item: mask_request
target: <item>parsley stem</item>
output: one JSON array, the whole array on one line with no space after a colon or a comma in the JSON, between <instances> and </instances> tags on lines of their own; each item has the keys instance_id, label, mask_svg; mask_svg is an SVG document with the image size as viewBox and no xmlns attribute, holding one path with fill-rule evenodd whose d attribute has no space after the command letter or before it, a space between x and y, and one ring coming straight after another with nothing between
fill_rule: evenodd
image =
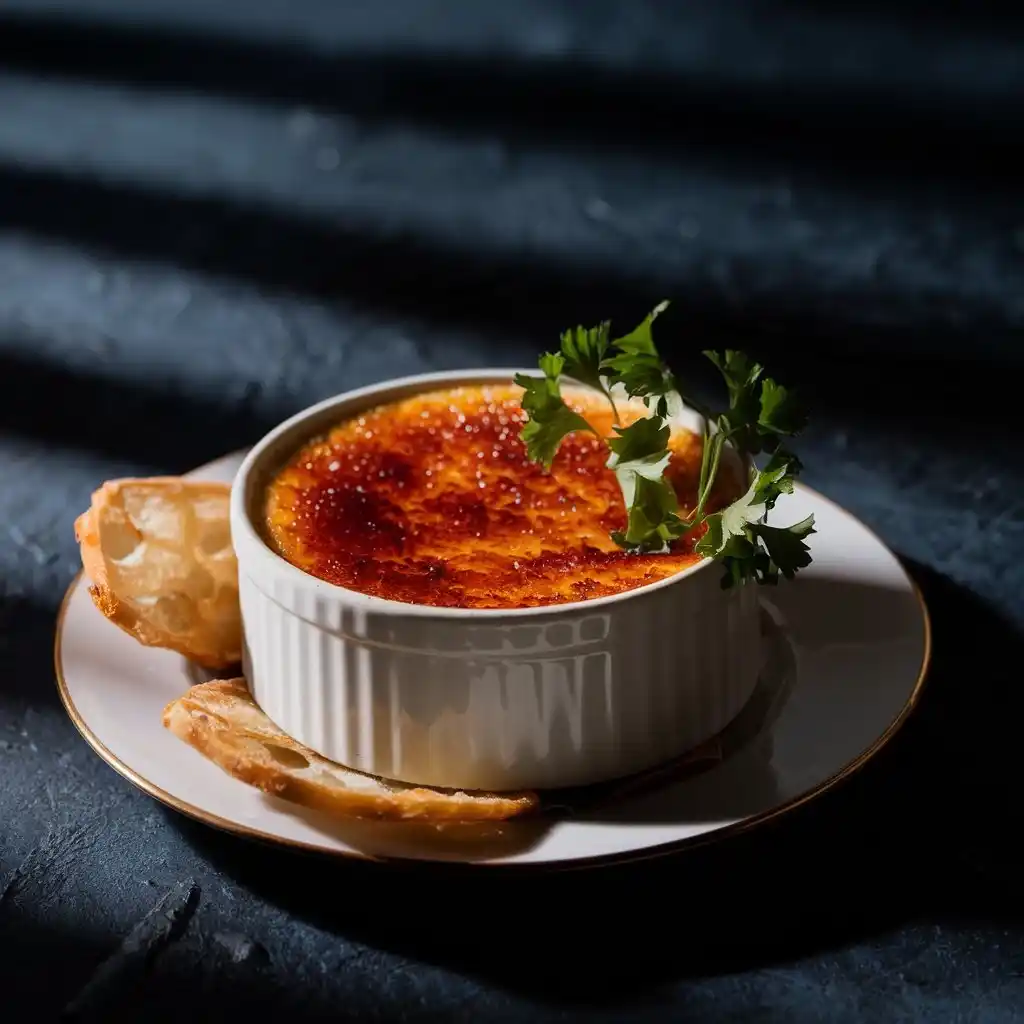
<instances>
[{"instance_id":1,"label":"parsley stem","mask_svg":"<svg viewBox=\"0 0 1024 1024\"><path fill-rule=\"evenodd\" d=\"M616 426L620 425L621 421L619 413L614 399L610 391L607 387L603 387L602 389L605 396L609 402L613 413L613 421Z\"/></svg>"},{"instance_id":2,"label":"parsley stem","mask_svg":"<svg viewBox=\"0 0 1024 1024\"><path fill-rule=\"evenodd\" d=\"M710 421L706 419L702 434L702 453L698 487L698 508L699 506L699 499L705 488L708 475L710 456L710 441L711 437L710 428Z\"/></svg>"},{"instance_id":3,"label":"parsley stem","mask_svg":"<svg viewBox=\"0 0 1024 1024\"><path fill-rule=\"evenodd\" d=\"M705 444L702 456L702 464L697 507L694 514L694 525L699 524L703 519L706 506L715 482L720 464L722 451L728 438L727 434L721 430L711 436L709 425L705 430Z\"/></svg>"}]
</instances>

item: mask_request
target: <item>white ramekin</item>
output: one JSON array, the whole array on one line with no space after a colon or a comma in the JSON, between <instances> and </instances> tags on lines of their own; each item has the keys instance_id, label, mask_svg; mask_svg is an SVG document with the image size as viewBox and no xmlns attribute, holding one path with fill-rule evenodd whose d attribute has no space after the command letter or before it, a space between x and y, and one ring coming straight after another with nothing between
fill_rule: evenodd
<instances>
[{"instance_id":1,"label":"white ramekin","mask_svg":"<svg viewBox=\"0 0 1024 1024\"><path fill-rule=\"evenodd\" d=\"M515 370L434 373L374 385L324 401L281 424L251 450L236 476L231 503L231 529L239 566L240 597L245 632L244 670L257 703L280 728L323 756L368 773L417 784L466 789L555 788L603 781L643 770L686 752L721 730L740 710L753 692L761 662L757 593L753 584L722 590L720 566L705 560L670 578L614 596L544 608L508 610L465 610L413 605L371 597L319 580L290 564L266 546L260 526L264 493L270 478L305 441L339 421L371 407L432 389L470 384L509 383Z\"/></svg>"}]
</instances>

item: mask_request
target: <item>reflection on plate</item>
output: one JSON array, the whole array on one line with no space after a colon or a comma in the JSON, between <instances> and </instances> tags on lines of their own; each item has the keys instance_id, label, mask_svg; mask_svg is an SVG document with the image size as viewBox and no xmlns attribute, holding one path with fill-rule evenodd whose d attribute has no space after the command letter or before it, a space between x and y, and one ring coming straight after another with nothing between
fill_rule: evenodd
<instances>
[{"instance_id":1,"label":"reflection on plate","mask_svg":"<svg viewBox=\"0 0 1024 1024\"><path fill-rule=\"evenodd\" d=\"M61 696L77 728L105 761L151 796L200 821L239 834L324 853L365 858L514 866L577 867L655 856L721 839L772 819L822 793L865 763L897 730L919 698L930 654L929 620L920 594L894 555L869 530L836 505L805 487L783 500L795 520L814 512L819 532L812 537L814 563L793 582L772 592L764 614L765 665L756 691L745 709L701 755L617 784L548 795L545 813L535 819L490 825L431 826L333 821L270 797L231 778L168 733L161 725L162 707L206 675L170 652L144 648L98 615L80 578L70 586L57 626L56 667ZM231 480L241 458L233 454L194 472L197 478Z\"/></svg>"}]
</instances>

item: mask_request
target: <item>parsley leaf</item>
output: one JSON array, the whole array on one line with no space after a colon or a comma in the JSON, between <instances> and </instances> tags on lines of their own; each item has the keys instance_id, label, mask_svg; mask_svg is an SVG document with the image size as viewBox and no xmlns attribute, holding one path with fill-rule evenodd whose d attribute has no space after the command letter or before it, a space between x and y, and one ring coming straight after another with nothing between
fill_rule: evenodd
<instances>
[{"instance_id":1,"label":"parsley leaf","mask_svg":"<svg viewBox=\"0 0 1024 1024\"><path fill-rule=\"evenodd\" d=\"M753 360L743 352L735 350L726 350L720 353L712 350L708 350L703 353L719 370L726 382L731 410L746 413L747 418L756 418L758 411L758 398L757 383L763 372L763 366Z\"/></svg>"},{"instance_id":2,"label":"parsley leaf","mask_svg":"<svg viewBox=\"0 0 1024 1024\"><path fill-rule=\"evenodd\" d=\"M609 348L610 321L604 321L591 329L578 326L565 331L561 336L561 353L565 361L565 372L572 378L601 392L608 400L617 419L617 410L605 382L602 368Z\"/></svg>"},{"instance_id":3,"label":"parsley leaf","mask_svg":"<svg viewBox=\"0 0 1024 1024\"><path fill-rule=\"evenodd\" d=\"M672 485L662 478L653 478L637 473L633 475L633 496L628 506L628 520L626 532L618 531L612 533L613 539L621 546L638 552L657 553L666 551L670 542L685 533L685 525L678 515L678 501Z\"/></svg>"},{"instance_id":4,"label":"parsley leaf","mask_svg":"<svg viewBox=\"0 0 1024 1024\"><path fill-rule=\"evenodd\" d=\"M762 434L772 434L780 436L790 436L799 433L806 424L807 417L805 412L794 393L770 379L764 379L761 386L760 409L757 422L758 428Z\"/></svg>"},{"instance_id":5,"label":"parsley leaf","mask_svg":"<svg viewBox=\"0 0 1024 1024\"><path fill-rule=\"evenodd\" d=\"M683 402L678 380L663 362L653 341L652 324L669 304L662 301L632 332L611 341L608 321L593 328L576 327L562 334L560 354L547 354L540 359L541 379L518 374L516 381L524 390L522 403L529 419L521 432L530 458L550 466L562 438L575 430L594 429L564 403L558 386L562 371L606 396L618 418L611 392L616 386L643 402L650 414L616 430L607 440L610 453L607 466L615 472L627 510L627 529L611 534L617 544L632 552L664 552L672 542L702 526L705 530L693 549L699 554L719 560L724 567L723 587L749 580L771 585L781 577L789 578L812 561L806 539L814 530L813 516L786 528L766 523L780 495L791 493L802 467L798 458L783 446L783 439L800 432L807 418L794 393L767 376L762 365L738 349L704 353L724 377L729 407L715 415L690 399L686 402L706 418L696 508L683 519L675 490L665 474L670 460L671 416ZM747 459L764 452L769 456L762 469L752 469L749 489L728 507L705 513L727 445Z\"/></svg>"},{"instance_id":6,"label":"parsley leaf","mask_svg":"<svg viewBox=\"0 0 1024 1024\"><path fill-rule=\"evenodd\" d=\"M624 428L617 427L615 436L609 437L607 443L612 452L606 465L615 472L628 513L628 526L626 532L613 534L613 539L623 547L644 551L665 550L670 541L682 535L686 527L678 514L678 501L673 485L663 477L671 456L668 447L670 426L658 417L644 417Z\"/></svg>"},{"instance_id":7,"label":"parsley leaf","mask_svg":"<svg viewBox=\"0 0 1024 1024\"><path fill-rule=\"evenodd\" d=\"M765 466L760 470L755 479L756 489L756 500L765 505L766 510L772 510L776 500L781 494L793 492L796 477L803 467L797 457L780 447L773 454Z\"/></svg>"},{"instance_id":8,"label":"parsley leaf","mask_svg":"<svg viewBox=\"0 0 1024 1024\"><path fill-rule=\"evenodd\" d=\"M707 516L704 520L706 531L704 535L695 546L695 550L702 555L713 558L722 556L734 538L745 536L747 527L760 521L766 513L766 504L758 499L758 478L754 479L746 493L725 509Z\"/></svg>"},{"instance_id":9,"label":"parsley leaf","mask_svg":"<svg viewBox=\"0 0 1024 1024\"><path fill-rule=\"evenodd\" d=\"M615 427L616 434L608 439L607 443L612 453L612 457L609 461L609 468L614 468L618 464L645 460L655 457L660 458L668 454L667 447L670 434L670 425L657 417L646 417L637 420L625 428Z\"/></svg>"},{"instance_id":10,"label":"parsley leaf","mask_svg":"<svg viewBox=\"0 0 1024 1024\"><path fill-rule=\"evenodd\" d=\"M721 352L705 351L704 355L718 368L725 381L729 397L729 409L717 418L718 424L738 449L753 455L765 451L774 451L781 437L797 434L806 423L806 415L795 394L772 379L763 376L764 368L745 354L734 350Z\"/></svg>"},{"instance_id":11,"label":"parsley leaf","mask_svg":"<svg viewBox=\"0 0 1024 1024\"><path fill-rule=\"evenodd\" d=\"M693 548L698 554L722 560L726 568L726 586L751 576L761 583L775 584L780 573L787 578L792 578L796 571L810 563L809 549L803 540L814 531L813 515L789 528L772 527L765 524L765 518L781 494L792 492L795 479L794 468L800 465L794 456L776 453L764 469L755 473L747 492L728 507L705 518L706 532Z\"/></svg>"},{"instance_id":12,"label":"parsley leaf","mask_svg":"<svg viewBox=\"0 0 1024 1024\"><path fill-rule=\"evenodd\" d=\"M663 363L654 343L652 329L653 322L669 306L668 302L664 300L633 331L611 342L611 346L617 353L604 361L603 368L611 384L619 384L629 396L643 398L649 409L652 401L656 401L677 390L677 382ZM662 404L659 415L665 417L667 406Z\"/></svg>"},{"instance_id":13,"label":"parsley leaf","mask_svg":"<svg viewBox=\"0 0 1024 1024\"><path fill-rule=\"evenodd\" d=\"M754 527L754 534L763 544L771 558L771 565L787 579L791 579L798 570L810 564L811 558L808 546L803 542L806 537L815 532L813 514L800 522L786 528L774 527L762 523Z\"/></svg>"},{"instance_id":14,"label":"parsley leaf","mask_svg":"<svg viewBox=\"0 0 1024 1024\"><path fill-rule=\"evenodd\" d=\"M533 377L523 374L516 374L515 383L524 389L521 404L529 419L520 432L530 459L550 468L561 441L570 433L579 430L595 431L586 420L567 405L561 395L559 379L565 364L564 356L547 353L538 360L543 377Z\"/></svg>"}]
</instances>

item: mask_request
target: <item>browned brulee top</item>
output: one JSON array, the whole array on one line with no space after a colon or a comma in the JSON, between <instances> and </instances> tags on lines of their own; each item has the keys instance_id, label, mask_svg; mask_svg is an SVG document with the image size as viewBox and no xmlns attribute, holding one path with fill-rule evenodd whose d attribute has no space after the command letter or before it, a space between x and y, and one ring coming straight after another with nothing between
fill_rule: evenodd
<instances>
[{"instance_id":1,"label":"browned brulee top","mask_svg":"<svg viewBox=\"0 0 1024 1024\"><path fill-rule=\"evenodd\" d=\"M528 460L519 433L525 418L520 406L521 390L510 385L446 389L378 408L341 424L299 451L269 485L266 506L267 539L283 557L316 577L369 595L417 604L466 608L517 608L557 604L619 593L664 578L695 562L693 536L663 555L629 555L614 543L609 532L625 527L626 515L617 479L605 466L608 453L604 442L585 432L567 437L550 472ZM669 473L684 508L692 508L700 464L701 439L681 430L673 438ZM565 397L601 432L612 431L611 409L599 395L568 390Z\"/></svg>"}]
</instances>

